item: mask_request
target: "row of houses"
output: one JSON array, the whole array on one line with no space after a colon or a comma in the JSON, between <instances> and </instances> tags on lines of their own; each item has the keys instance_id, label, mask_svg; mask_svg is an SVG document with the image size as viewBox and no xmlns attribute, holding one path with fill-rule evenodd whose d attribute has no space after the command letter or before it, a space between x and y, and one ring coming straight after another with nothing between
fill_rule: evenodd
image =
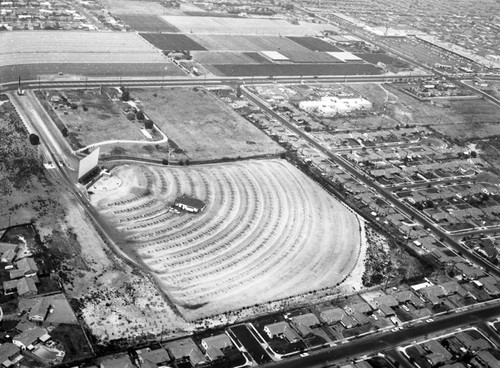
<instances>
[{"instance_id":1,"label":"row of houses","mask_svg":"<svg viewBox=\"0 0 500 368\"><path fill-rule=\"evenodd\" d=\"M3 291L5 295L13 294L15 293L19 296L32 296L38 294L38 289L36 285L40 283L38 277L39 269L35 261L31 256L31 254L24 245L18 244L2 243L0 246L0 250L3 250L0 261L1 261L5 270L8 270L8 274L9 280L3 282Z\"/></svg>"},{"instance_id":2,"label":"row of houses","mask_svg":"<svg viewBox=\"0 0 500 368\"><path fill-rule=\"evenodd\" d=\"M201 348L196 344L192 338L186 338L168 342L163 344L163 348L154 350L148 349L143 349L134 351L130 351L126 354L106 357L101 360L99 366L101 368L133 368L137 367L148 368L152 368L163 367L172 364L184 367L196 367L207 363L219 361L223 359L230 362L242 358L241 354L232 341L225 333L215 335L201 339Z\"/></svg>"}]
</instances>

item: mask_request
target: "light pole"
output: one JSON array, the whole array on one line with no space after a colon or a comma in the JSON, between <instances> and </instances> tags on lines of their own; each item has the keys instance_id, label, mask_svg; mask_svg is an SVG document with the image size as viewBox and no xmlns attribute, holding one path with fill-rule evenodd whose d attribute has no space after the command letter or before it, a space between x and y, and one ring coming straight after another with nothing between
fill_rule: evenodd
<instances>
[{"instance_id":1,"label":"light pole","mask_svg":"<svg viewBox=\"0 0 500 368\"><path fill-rule=\"evenodd\" d=\"M162 85L161 87L162 89L165 82L165 78L168 67L165 67L163 71Z\"/></svg>"}]
</instances>

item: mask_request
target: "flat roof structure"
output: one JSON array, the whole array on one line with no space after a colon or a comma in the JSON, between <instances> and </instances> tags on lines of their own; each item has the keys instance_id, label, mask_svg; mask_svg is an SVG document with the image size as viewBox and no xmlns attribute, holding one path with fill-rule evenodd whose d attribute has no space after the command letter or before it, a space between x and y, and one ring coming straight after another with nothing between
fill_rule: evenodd
<instances>
[{"instance_id":1,"label":"flat roof structure","mask_svg":"<svg viewBox=\"0 0 500 368\"><path fill-rule=\"evenodd\" d=\"M189 212L200 212L204 210L206 206L206 204L202 201L195 198L190 197L186 195L177 198L174 204L174 206L178 207Z\"/></svg>"}]
</instances>

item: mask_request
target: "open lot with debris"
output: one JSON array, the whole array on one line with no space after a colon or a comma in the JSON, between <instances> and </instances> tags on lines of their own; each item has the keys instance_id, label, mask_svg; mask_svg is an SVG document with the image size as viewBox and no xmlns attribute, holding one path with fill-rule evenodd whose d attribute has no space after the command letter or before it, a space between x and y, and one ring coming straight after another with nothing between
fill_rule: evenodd
<instances>
[{"instance_id":1,"label":"open lot with debris","mask_svg":"<svg viewBox=\"0 0 500 368\"><path fill-rule=\"evenodd\" d=\"M121 246L153 275L184 316L191 320L328 287L338 286L363 265L361 233L363 225L353 213L289 163L279 160L264 160L206 166L167 168L128 165L115 168L111 175L121 180L121 185L94 191L91 201L101 213L124 237ZM206 203L206 209L196 215L169 209L182 193Z\"/></svg>"},{"instance_id":2,"label":"open lot with debris","mask_svg":"<svg viewBox=\"0 0 500 368\"><path fill-rule=\"evenodd\" d=\"M141 101L147 114L157 125L175 144L177 153L183 153L192 161L255 156L268 154L273 155L282 153L283 149L263 133L236 113L222 101L205 89L195 87L195 88L136 89L130 92Z\"/></svg>"},{"instance_id":3,"label":"open lot with debris","mask_svg":"<svg viewBox=\"0 0 500 368\"><path fill-rule=\"evenodd\" d=\"M144 127L144 123L135 119L128 119L124 109L130 109L131 105L116 98L112 99L109 93L113 89L103 89L102 94L98 88L88 90L50 90L41 94L45 107L56 115L68 130L68 140L74 150L107 140L123 140L144 141L148 140L141 131Z\"/></svg>"}]
</instances>

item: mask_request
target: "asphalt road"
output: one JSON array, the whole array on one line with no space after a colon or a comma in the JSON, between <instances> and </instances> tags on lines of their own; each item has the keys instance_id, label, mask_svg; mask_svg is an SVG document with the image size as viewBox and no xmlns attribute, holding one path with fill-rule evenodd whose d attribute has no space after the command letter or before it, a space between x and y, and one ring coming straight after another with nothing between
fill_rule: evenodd
<instances>
[{"instance_id":1,"label":"asphalt road","mask_svg":"<svg viewBox=\"0 0 500 368\"><path fill-rule=\"evenodd\" d=\"M304 368L328 367L340 362L353 359L359 357L385 351L411 342L442 331L455 329L459 327L473 325L496 317L500 315L500 303L493 304L459 313L451 313L435 319L432 323L422 322L395 332L376 333L369 336L353 340L346 344L342 344L336 347L311 353L308 357L297 357L291 358L277 362L273 362L265 365L265 367Z\"/></svg>"},{"instance_id":2,"label":"asphalt road","mask_svg":"<svg viewBox=\"0 0 500 368\"><path fill-rule=\"evenodd\" d=\"M265 103L243 88L243 94L269 114L271 116L279 121L290 130L299 136L307 142L313 147L328 157L332 161L340 166L354 177L361 182L374 189L389 203L412 219L416 220L426 228L429 228L437 238L443 239L445 244L464 256L472 262L482 267L491 274L500 277L500 270L487 261L482 257L477 255L457 242L452 236L435 227L433 223L426 218L416 209L406 205L397 199L387 190L379 186L370 178L356 169L347 161L331 152L306 133L293 124L289 122L280 115L270 109Z\"/></svg>"},{"instance_id":3,"label":"asphalt road","mask_svg":"<svg viewBox=\"0 0 500 368\"><path fill-rule=\"evenodd\" d=\"M396 81L402 78L415 79L432 76L430 74L422 73L424 74L414 74L406 76L400 75L388 75L384 76L376 75L371 76L367 75L337 76L296 76L274 77L241 77L183 78L161 79L156 77L146 78L142 77L136 78L119 78L115 77L103 78L88 78L77 80L73 78L65 80L63 76L55 80L44 80L22 81L22 89L70 88L94 88L104 85L110 85L114 86L121 85L141 87L152 86L197 86L204 85L211 86L223 84L261 84L284 83L336 83L381 82L387 82ZM10 91L17 90L18 86L18 81L1 84L0 91Z\"/></svg>"}]
</instances>

